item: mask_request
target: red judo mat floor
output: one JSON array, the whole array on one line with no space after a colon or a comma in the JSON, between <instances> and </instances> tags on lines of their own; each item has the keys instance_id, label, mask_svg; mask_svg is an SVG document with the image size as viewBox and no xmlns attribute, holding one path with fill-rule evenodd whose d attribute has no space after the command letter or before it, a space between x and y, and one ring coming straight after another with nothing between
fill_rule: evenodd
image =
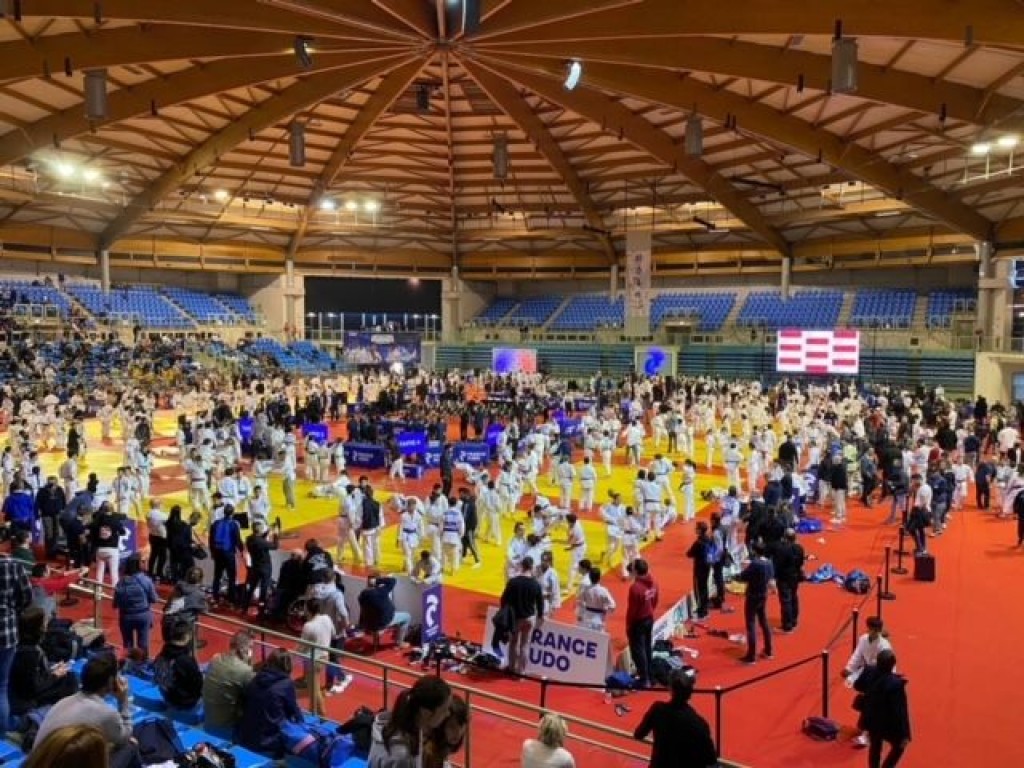
<instances>
[{"instance_id":1,"label":"red judo mat floor","mask_svg":"<svg viewBox=\"0 0 1024 768\"><path fill-rule=\"evenodd\" d=\"M1021 676L1014 663L1024 626L1024 613L1014 595L1024 563L1024 550L1015 549L1015 524L970 508L955 515L945 535L928 542L939 563L936 583L914 582L911 576L890 575L895 600L883 603L883 616L898 658L898 670L907 676L914 739L901 766L968 766L980 763L1024 764L1024 746L1013 730ZM698 631L699 638L680 641L698 651L699 686L706 690L733 685L820 653L830 641L829 692L831 715L847 728L838 743L814 743L801 734L800 721L822 711L822 664L818 661L725 695L722 708L723 756L755 768L864 765L867 755L849 743L856 717L839 673L851 650L852 636L847 624L853 607L864 600L833 585L802 585L800 628L792 635L776 635L775 659L748 668L738 663L743 647ZM518 765L521 740L533 734L536 714L519 704L540 704L540 684L445 672L452 681L479 691L474 697L475 719L469 746L471 765L486 768ZM827 562L842 571L858 567L873 576L882 572L886 544L896 548L896 528L880 526L888 510L877 506L869 510L852 500L845 529L801 537L803 546L816 560L808 563L808 572ZM602 692L550 687L546 707L622 731L631 731L657 693L634 693L611 702ZM693 524L678 524L668 529L665 540L644 550L667 607L691 589L691 566L684 553L693 536ZM445 587L444 627L474 640L482 639L484 614L494 597L454 587ZM344 721L360 703L379 708L384 701L379 672L354 658L348 665L357 680L343 695L326 698L327 716ZM645 760L594 748L575 738L570 745L580 765L638 766ZM607 583L622 607L609 626L616 648L624 645L625 584L612 577ZM574 736L597 740L627 752L645 752L644 746L575 725ZM742 633L741 597L729 596L736 613L711 615L710 627ZM333 522L310 525L300 532L333 542ZM375 658L416 672L397 651L384 649ZM207 630L203 658L222 648L224 636ZM694 702L715 727L713 695L701 695ZM390 699L412 677L389 672ZM427 493L432 479L406 485L405 493ZM877 609L873 593L862 607L861 621ZM84 614L90 610L85 600L68 614ZM562 616L571 621L572 604L562 607ZM769 616L776 622L779 608L772 603ZM380 472L370 476L386 488ZM616 713L617 702L629 709ZM105 623L113 624L108 608Z\"/></svg>"}]
</instances>

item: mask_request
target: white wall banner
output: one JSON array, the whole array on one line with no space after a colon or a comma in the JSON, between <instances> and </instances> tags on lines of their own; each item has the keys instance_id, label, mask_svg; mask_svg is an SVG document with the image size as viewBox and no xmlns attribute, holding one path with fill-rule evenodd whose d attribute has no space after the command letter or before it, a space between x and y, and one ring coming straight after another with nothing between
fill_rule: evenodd
<instances>
[{"instance_id":1,"label":"white wall banner","mask_svg":"<svg viewBox=\"0 0 1024 768\"><path fill-rule=\"evenodd\" d=\"M627 318L648 318L650 314L652 269L651 231L631 231L627 233L626 244L625 285L625 306Z\"/></svg>"},{"instance_id":2,"label":"white wall banner","mask_svg":"<svg viewBox=\"0 0 1024 768\"><path fill-rule=\"evenodd\" d=\"M603 684L610 672L610 653L609 636L604 633L547 619L535 627L527 647L527 663L524 674L566 682L588 684ZM492 620L497 611L497 607L489 607L487 613L483 644L485 649L490 649L494 632ZM507 646L502 646L503 653L507 655Z\"/></svg>"}]
</instances>

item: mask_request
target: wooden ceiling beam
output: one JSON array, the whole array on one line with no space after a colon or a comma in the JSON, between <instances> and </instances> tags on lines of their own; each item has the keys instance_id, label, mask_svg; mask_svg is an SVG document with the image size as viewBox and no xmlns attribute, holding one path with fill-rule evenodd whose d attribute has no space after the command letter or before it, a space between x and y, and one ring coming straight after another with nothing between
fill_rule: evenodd
<instances>
[{"instance_id":1,"label":"wooden ceiling beam","mask_svg":"<svg viewBox=\"0 0 1024 768\"><path fill-rule=\"evenodd\" d=\"M165 172L132 201L125 209L103 232L101 242L107 246L121 236L147 211L153 208L174 189L239 144L247 140L252 133L258 132L312 106L332 94L363 82L395 67L409 67L409 59L393 57L350 67L341 72L329 72L314 74L300 80L263 104L233 122L198 146L176 165Z\"/></svg>"},{"instance_id":2,"label":"wooden ceiling beam","mask_svg":"<svg viewBox=\"0 0 1024 768\"><path fill-rule=\"evenodd\" d=\"M576 56L587 62L601 62L634 67L649 67L720 74L782 84L795 88L799 79L803 78L805 89L827 93L831 76L831 56L719 38L679 37L616 40L614 46L605 41L581 41L550 43L533 43L526 41L513 47L487 47L487 55L516 56L542 56L564 61L567 57ZM1021 100L965 85L861 61L858 65L858 88L855 97L937 116L944 105L949 118L983 126L1007 121L1006 129L1011 130L1015 124L1024 129Z\"/></svg>"},{"instance_id":3,"label":"wooden ceiling beam","mask_svg":"<svg viewBox=\"0 0 1024 768\"><path fill-rule=\"evenodd\" d=\"M994 224L969 207L905 169L880 159L878 155L857 145L847 143L834 134L814 128L799 118L783 115L770 107L750 102L738 94L714 89L691 78L681 79L669 72L653 70L640 77L615 65L599 63L587 66L587 85L625 96L649 100L683 110L693 109L719 123L735 120L741 133L751 134L779 145L791 147L810 157L820 155L822 160L877 188L898 199L904 199L917 209L958 230L981 240L990 239ZM534 83L538 75L549 83L560 78L559 68L542 59L527 74L503 64L495 65L508 78L521 81L527 76Z\"/></svg>"},{"instance_id":4,"label":"wooden ceiling beam","mask_svg":"<svg viewBox=\"0 0 1024 768\"><path fill-rule=\"evenodd\" d=\"M593 229L592 236L596 238L613 264L616 257L601 214L595 205L585 184L550 132L547 125L534 113L529 105L508 81L468 61L463 61L462 66L485 92L519 127L557 173L578 204L589 226Z\"/></svg>"},{"instance_id":5,"label":"wooden ceiling beam","mask_svg":"<svg viewBox=\"0 0 1024 768\"><path fill-rule=\"evenodd\" d=\"M384 78L368 101L364 104L335 148L314 185L288 247L288 257L292 258L299 248L311 215L319 204L321 196L328 192L338 175L349 161L358 143L374 125L377 120L410 85L423 68L424 62L422 57L417 56L394 69Z\"/></svg>"},{"instance_id":6,"label":"wooden ceiling beam","mask_svg":"<svg viewBox=\"0 0 1024 768\"><path fill-rule=\"evenodd\" d=\"M557 2L546 2L542 0L519 0L499 7L487 20L487 24L482 26L480 32L468 38L472 41L485 40L493 36L511 33L526 33L533 28L555 22L566 24L578 23L585 16L612 9L622 8L644 14L644 0L557 0Z\"/></svg>"},{"instance_id":7,"label":"wooden ceiling beam","mask_svg":"<svg viewBox=\"0 0 1024 768\"><path fill-rule=\"evenodd\" d=\"M154 106L158 109L184 103L223 91L258 83L275 81L294 75L294 61L289 54L250 58L243 63L228 59L185 70L160 79L150 80L128 89L116 91L108 95L108 119L101 122L87 120L79 104L35 122L22 131L12 131L0 137L0 166L14 162L37 151L108 126L110 130L119 131L119 122L150 113ZM312 74L337 70L337 77L344 78L345 67L361 67L378 62L395 61L395 56L370 56L365 52L356 50L343 53L324 54L317 57Z\"/></svg>"},{"instance_id":8,"label":"wooden ceiling beam","mask_svg":"<svg viewBox=\"0 0 1024 768\"><path fill-rule=\"evenodd\" d=\"M972 28L974 42L984 45L1002 44L1018 50L1024 37L1024 15L1016 0L978 0L943 3L940 13L932 0L901 0L897 3L881 4L864 3L852 4L844 0L746 0L732 4L724 14L720 0L645 0L640 7L627 6L595 13L583 18L571 18L531 27L525 34L517 35L517 29L503 30L496 24L490 34L478 36L480 40L501 37L523 41L566 41L684 35L690 37L710 35L730 36L745 35L833 35L836 20L843 20L844 34L855 37L872 37L945 40L963 44L967 28ZM535 9L546 5L542 0L513 4Z\"/></svg>"},{"instance_id":9,"label":"wooden ceiling beam","mask_svg":"<svg viewBox=\"0 0 1024 768\"><path fill-rule=\"evenodd\" d=\"M647 152L661 162L675 169L728 209L757 235L782 253L789 252L789 245L778 231L773 228L756 208L703 159L690 156L665 133L643 118L638 117L619 103L589 88L566 91L560 83L546 75L513 70L489 60L481 64L497 75L519 84L549 101L560 105L602 126L611 134L620 134L623 139Z\"/></svg>"},{"instance_id":10,"label":"wooden ceiling beam","mask_svg":"<svg viewBox=\"0 0 1024 768\"><path fill-rule=\"evenodd\" d=\"M211 36L215 41L222 30L253 30L344 39L379 39L380 35L398 40L401 36L385 27L373 30L375 34L370 36L364 26L352 25L339 18L328 18L303 15L272 7L266 3L249 0L145 0L104 0L99 4L102 17L107 20L144 22L217 28L218 33ZM98 4L93 0L22 0L22 13L25 18L72 18L94 20ZM354 0L344 0L350 5Z\"/></svg>"}]
</instances>

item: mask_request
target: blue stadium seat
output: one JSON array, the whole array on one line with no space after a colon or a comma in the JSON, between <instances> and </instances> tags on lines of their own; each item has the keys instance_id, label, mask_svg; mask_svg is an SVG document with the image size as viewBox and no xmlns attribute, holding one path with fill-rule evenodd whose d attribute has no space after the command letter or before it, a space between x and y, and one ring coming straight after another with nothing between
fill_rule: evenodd
<instances>
[{"instance_id":1,"label":"blue stadium seat","mask_svg":"<svg viewBox=\"0 0 1024 768\"><path fill-rule=\"evenodd\" d=\"M951 326L953 313L957 311L974 311L976 307L976 293L970 289L959 289L954 290L931 292L927 312L927 324L929 328L947 328Z\"/></svg>"},{"instance_id":2,"label":"blue stadium seat","mask_svg":"<svg viewBox=\"0 0 1024 768\"><path fill-rule=\"evenodd\" d=\"M211 324L228 325L240 322L239 315L211 295L184 288L166 286L161 289L162 294L198 323L207 325Z\"/></svg>"},{"instance_id":3,"label":"blue stadium seat","mask_svg":"<svg viewBox=\"0 0 1024 768\"><path fill-rule=\"evenodd\" d=\"M910 328L917 303L916 293L912 291L881 291L861 291L856 294L850 320L850 324L856 327Z\"/></svg>"},{"instance_id":4,"label":"blue stadium seat","mask_svg":"<svg viewBox=\"0 0 1024 768\"><path fill-rule=\"evenodd\" d=\"M43 284L39 281L17 280L0 280L0 292L14 291L17 296L16 303L54 307L61 317L67 317L70 313L71 303L67 296L57 287ZM36 281L40 284L32 284Z\"/></svg>"},{"instance_id":5,"label":"blue stadium seat","mask_svg":"<svg viewBox=\"0 0 1024 768\"><path fill-rule=\"evenodd\" d=\"M622 327L625 313L623 296L619 296L614 302L609 300L607 295L594 294L573 297L553 321L548 328L558 331L589 330L600 327Z\"/></svg>"},{"instance_id":6,"label":"blue stadium seat","mask_svg":"<svg viewBox=\"0 0 1024 768\"><path fill-rule=\"evenodd\" d=\"M666 292L653 297L651 308L651 322L653 327L658 327L666 320L676 317L694 317L698 319L697 329L702 332L713 332L721 328L734 306L736 298L734 293Z\"/></svg>"},{"instance_id":7,"label":"blue stadium seat","mask_svg":"<svg viewBox=\"0 0 1024 768\"><path fill-rule=\"evenodd\" d=\"M837 326L844 296L840 291L808 290L792 294L788 300L783 300L780 292L760 291L750 293L737 318L737 324L741 326L762 327L770 329L791 328L831 328Z\"/></svg>"},{"instance_id":8,"label":"blue stadium seat","mask_svg":"<svg viewBox=\"0 0 1024 768\"><path fill-rule=\"evenodd\" d=\"M116 288L105 294L97 285L73 284L68 286L68 293L76 299L92 314L98 317L139 323L145 327L173 330L181 330L195 328L195 322L152 287Z\"/></svg>"},{"instance_id":9,"label":"blue stadium seat","mask_svg":"<svg viewBox=\"0 0 1024 768\"><path fill-rule=\"evenodd\" d=\"M562 303L564 297L558 296L545 296L524 299L515 309L505 322L506 325L517 326L540 326L547 322Z\"/></svg>"},{"instance_id":10,"label":"blue stadium seat","mask_svg":"<svg viewBox=\"0 0 1024 768\"><path fill-rule=\"evenodd\" d=\"M495 298L482 312L475 317L473 322L483 325L492 325L496 324L510 312L515 307L518 302L514 299L508 298Z\"/></svg>"}]
</instances>

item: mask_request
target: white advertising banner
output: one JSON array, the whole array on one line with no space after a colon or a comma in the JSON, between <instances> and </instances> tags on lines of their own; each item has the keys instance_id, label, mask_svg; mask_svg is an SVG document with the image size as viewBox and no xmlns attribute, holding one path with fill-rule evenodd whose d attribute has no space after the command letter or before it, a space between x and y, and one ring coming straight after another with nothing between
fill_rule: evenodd
<instances>
[{"instance_id":1,"label":"white advertising banner","mask_svg":"<svg viewBox=\"0 0 1024 768\"><path fill-rule=\"evenodd\" d=\"M527 663L524 674L536 677L543 677L564 682L587 684L603 684L610 671L610 647L609 636L604 633L547 619L534 628L527 646ZM490 649L494 633L493 618L497 611L497 607L489 607L487 613L483 644L485 649ZM507 659L507 645L501 648Z\"/></svg>"}]
</instances>

